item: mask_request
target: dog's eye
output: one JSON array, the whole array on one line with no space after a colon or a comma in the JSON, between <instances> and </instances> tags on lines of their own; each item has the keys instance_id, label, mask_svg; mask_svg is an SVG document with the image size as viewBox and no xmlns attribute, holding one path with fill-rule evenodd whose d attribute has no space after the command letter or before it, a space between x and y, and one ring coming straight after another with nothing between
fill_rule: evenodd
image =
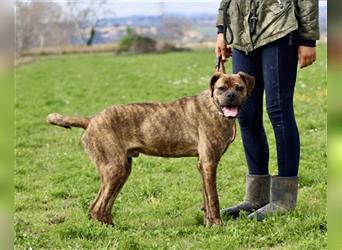
<instances>
[{"instance_id":1,"label":"dog's eye","mask_svg":"<svg viewBox=\"0 0 342 250\"><path fill-rule=\"evenodd\" d=\"M218 87L218 90L222 92L227 90L227 87L223 86L219 86L221 87Z\"/></svg>"},{"instance_id":2,"label":"dog's eye","mask_svg":"<svg viewBox=\"0 0 342 250\"><path fill-rule=\"evenodd\" d=\"M238 85L234 88L238 91L243 91L244 90L244 86L240 86Z\"/></svg>"}]
</instances>

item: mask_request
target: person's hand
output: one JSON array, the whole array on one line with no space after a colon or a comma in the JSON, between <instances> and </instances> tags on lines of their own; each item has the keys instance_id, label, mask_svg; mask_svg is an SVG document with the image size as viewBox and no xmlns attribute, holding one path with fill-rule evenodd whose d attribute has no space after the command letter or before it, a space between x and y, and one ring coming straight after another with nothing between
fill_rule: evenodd
<instances>
[{"instance_id":1,"label":"person's hand","mask_svg":"<svg viewBox=\"0 0 342 250\"><path fill-rule=\"evenodd\" d=\"M298 49L298 58L299 64L301 69L306 67L312 64L316 61L316 49L315 47L299 46Z\"/></svg>"},{"instance_id":2,"label":"person's hand","mask_svg":"<svg viewBox=\"0 0 342 250\"><path fill-rule=\"evenodd\" d=\"M231 57L232 53L232 50L230 46L226 45L224 38L224 37L223 33L219 33L218 35L217 33L217 39L216 43L215 52L217 57L221 56L221 58L222 62L226 62L227 58Z\"/></svg>"}]
</instances>

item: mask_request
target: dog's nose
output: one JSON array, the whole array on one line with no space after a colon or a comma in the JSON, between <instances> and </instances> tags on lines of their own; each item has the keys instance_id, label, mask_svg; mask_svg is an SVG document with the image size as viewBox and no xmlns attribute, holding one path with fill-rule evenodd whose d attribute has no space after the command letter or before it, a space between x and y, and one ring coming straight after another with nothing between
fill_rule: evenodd
<instances>
[{"instance_id":1,"label":"dog's nose","mask_svg":"<svg viewBox=\"0 0 342 250\"><path fill-rule=\"evenodd\" d=\"M231 99L235 98L235 94L236 95L234 91L229 91L231 92L228 92L227 96L230 100Z\"/></svg>"}]
</instances>

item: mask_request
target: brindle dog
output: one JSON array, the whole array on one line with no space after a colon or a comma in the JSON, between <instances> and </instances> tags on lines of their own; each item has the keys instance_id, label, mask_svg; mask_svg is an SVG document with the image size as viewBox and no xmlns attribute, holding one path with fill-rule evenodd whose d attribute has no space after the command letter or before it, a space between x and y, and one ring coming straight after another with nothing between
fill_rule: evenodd
<instances>
[{"instance_id":1,"label":"brindle dog","mask_svg":"<svg viewBox=\"0 0 342 250\"><path fill-rule=\"evenodd\" d=\"M114 105L91 117L69 117L56 114L50 114L47 119L49 123L67 128L78 127L86 129L82 139L84 147L91 160L97 167L101 180L101 187L90 209L90 216L95 219L107 224L112 224L111 211L115 200L120 190L126 181L131 171L132 157L136 157L141 153L154 156L173 157L198 156L198 168L201 174L203 183L203 209L205 213L204 224L208 226L214 224L221 224L218 196L216 186L216 170L221 157L228 147L234 134L235 121L239 111L254 87L254 78L246 73L240 72L232 75L217 73L211 77L209 89L196 96L186 97L170 103L148 103L121 105Z\"/></svg>"}]
</instances>

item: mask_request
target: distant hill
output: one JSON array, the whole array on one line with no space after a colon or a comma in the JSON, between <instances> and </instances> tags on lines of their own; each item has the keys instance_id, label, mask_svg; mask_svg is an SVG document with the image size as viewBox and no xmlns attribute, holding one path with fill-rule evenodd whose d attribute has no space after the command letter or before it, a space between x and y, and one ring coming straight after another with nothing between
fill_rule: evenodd
<instances>
[{"instance_id":1,"label":"distant hill","mask_svg":"<svg viewBox=\"0 0 342 250\"><path fill-rule=\"evenodd\" d=\"M174 14L156 15L147 16L141 15L136 15L127 17L107 18L99 19L96 26L96 32L94 40L94 44L113 43L117 42L125 33L126 27L131 27L135 29L140 33L157 38L174 39L182 39L182 36L187 36L187 32L180 32L184 23L186 25L188 30L191 34L190 37L183 39L185 41L191 40L193 42L214 40L216 36L215 24L217 15L202 13L204 14L185 15L172 13ZM327 6L320 6L320 32L326 35L327 29ZM179 33L174 35L170 33L172 32ZM171 25L172 29L168 30ZM176 25L179 28L175 29Z\"/></svg>"}]
</instances>

